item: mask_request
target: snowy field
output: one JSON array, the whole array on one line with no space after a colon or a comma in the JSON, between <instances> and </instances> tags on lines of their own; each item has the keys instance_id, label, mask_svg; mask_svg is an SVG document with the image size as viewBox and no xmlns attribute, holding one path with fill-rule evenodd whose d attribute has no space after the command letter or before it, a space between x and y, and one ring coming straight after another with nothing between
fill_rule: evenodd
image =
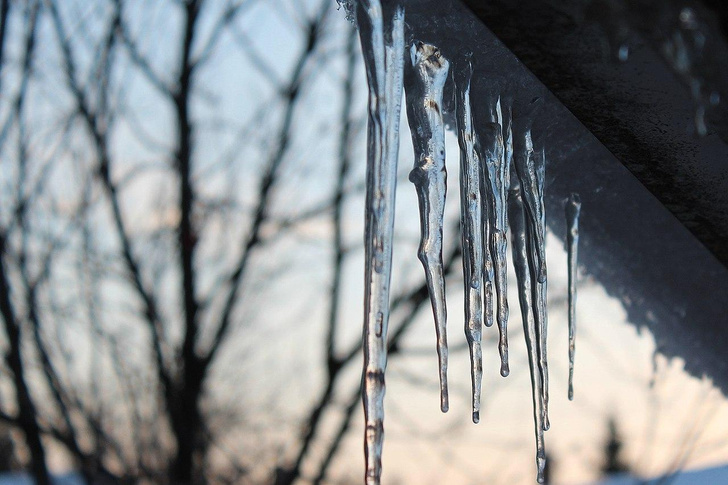
<instances>
[{"instance_id":1,"label":"snowy field","mask_svg":"<svg viewBox=\"0 0 728 485\"><path fill-rule=\"evenodd\" d=\"M19 473L6 473L0 474L0 485L34 485L33 481L28 474L17 472ZM79 475L71 474L66 474L53 477L53 485L83 485L83 481Z\"/></svg>"},{"instance_id":2,"label":"snowy field","mask_svg":"<svg viewBox=\"0 0 728 485\"><path fill-rule=\"evenodd\" d=\"M674 475L646 480L641 479L629 476L619 476L603 481L597 483L600 485L652 485L711 485L728 484L728 466L717 467L687 471Z\"/></svg>"}]
</instances>

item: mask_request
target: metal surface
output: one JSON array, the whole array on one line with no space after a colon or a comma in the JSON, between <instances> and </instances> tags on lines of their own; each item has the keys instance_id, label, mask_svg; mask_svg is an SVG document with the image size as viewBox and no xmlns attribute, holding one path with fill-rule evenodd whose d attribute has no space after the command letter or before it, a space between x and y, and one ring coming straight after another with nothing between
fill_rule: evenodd
<instances>
[{"instance_id":1,"label":"metal surface","mask_svg":"<svg viewBox=\"0 0 728 485\"><path fill-rule=\"evenodd\" d=\"M589 1L535 0L463 0L489 28L590 131L724 264L728 265L728 97L728 46L726 42L726 5L717 1L639 1L595 0ZM693 12L701 21L700 32L705 38L705 47L699 56L690 60L724 102L708 110L707 137L697 137L694 127L695 105L688 82L671 68L663 51L682 12ZM624 41L630 53L626 62L617 62L615 36Z\"/></svg>"}]
</instances>

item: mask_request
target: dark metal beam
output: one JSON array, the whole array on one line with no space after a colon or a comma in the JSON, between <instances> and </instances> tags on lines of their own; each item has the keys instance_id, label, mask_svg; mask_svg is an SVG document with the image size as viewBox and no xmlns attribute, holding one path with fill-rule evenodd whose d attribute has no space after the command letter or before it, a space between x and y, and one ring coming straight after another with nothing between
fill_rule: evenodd
<instances>
[{"instance_id":1,"label":"dark metal beam","mask_svg":"<svg viewBox=\"0 0 728 485\"><path fill-rule=\"evenodd\" d=\"M485 24L539 79L641 182L668 209L724 264L728 267L728 80L727 5L718 0L682 1L679 5L669 1L643 1L481 0L463 0ZM705 46L701 55L691 59L693 69L711 90L720 94L721 102L707 111L707 136L696 136L694 125L696 105L685 77L672 68L664 56L665 40L675 33L669 27L687 7L699 21L700 33L705 36ZM627 62L617 61L615 42L624 42L631 48Z\"/></svg>"}]
</instances>

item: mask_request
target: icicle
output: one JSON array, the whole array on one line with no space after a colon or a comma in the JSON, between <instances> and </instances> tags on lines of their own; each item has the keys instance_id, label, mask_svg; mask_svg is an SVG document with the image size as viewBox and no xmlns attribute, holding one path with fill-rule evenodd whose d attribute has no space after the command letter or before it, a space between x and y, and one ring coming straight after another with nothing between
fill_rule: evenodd
<instances>
[{"instance_id":1,"label":"icicle","mask_svg":"<svg viewBox=\"0 0 728 485\"><path fill-rule=\"evenodd\" d=\"M472 66L468 58L454 73L456 96L458 135L460 150L460 179L462 255L463 263L465 303L465 333L470 352L472 389L472 418L475 423L479 422L480 401L482 374L482 352L481 347L483 316L482 311L483 256L482 231L482 218L480 196L480 158L475 145L476 136L474 131L470 100L470 82L472 74Z\"/></svg>"},{"instance_id":2,"label":"icicle","mask_svg":"<svg viewBox=\"0 0 728 485\"><path fill-rule=\"evenodd\" d=\"M568 268L568 295L569 317L569 368L568 391L568 399L573 401L573 381L575 348L576 320L576 289L578 248L579 232L579 218L581 206L580 198L578 194L572 193L566 203L565 211L567 226Z\"/></svg>"},{"instance_id":3,"label":"icicle","mask_svg":"<svg viewBox=\"0 0 728 485\"><path fill-rule=\"evenodd\" d=\"M484 320L483 322L486 327L492 327L493 323L494 303L494 295L493 282L494 278L493 259L490 247L490 238L491 232L488 223L488 219L484 214L483 241L483 273L484 283L483 290ZM485 212L490 207L484 207L481 211Z\"/></svg>"},{"instance_id":4,"label":"icicle","mask_svg":"<svg viewBox=\"0 0 728 485\"><path fill-rule=\"evenodd\" d=\"M522 188L522 199L524 200L527 218L526 222L535 237L535 242L538 282L544 282L546 278L545 247L543 233L537 229L544 217L544 210L543 201L538 186L538 178L531 132L530 127L516 136L514 142L514 163L516 172Z\"/></svg>"},{"instance_id":5,"label":"icicle","mask_svg":"<svg viewBox=\"0 0 728 485\"><path fill-rule=\"evenodd\" d=\"M547 306L547 281L539 282L535 280L533 300L536 329L538 338L539 370L541 374L542 386L543 414L543 421L544 431L550 430L550 424L548 408L549 404L549 376L547 352L548 319ZM532 258L531 263L532 276L535 271L535 265ZM529 253L533 256L533 248Z\"/></svg>"},{"instance_id":6,"label":"icicle","mask_svg":"<svg viewBox=\"0 0 728 485\"><path fill-rule=\"evenodd\" d=\"M497 123L488 125L492 132L486 158L493 202L491 214L493 230L490 236L491 251L494 262L494 277L497 300L496 320L499 330L499 351L501 359L501 374L504 378L509 374L508 353L507 326L509 311L507 299L507 237L508 225L507 202L513 151L510 102L503 103L498 98L495 111L497 118Z\"/></svg>"},{"instance_id":7,"label":"icicle","mask_svg":"<svg viewBox=\"0 0 728 485\"><path fill-rule=\"evenodd\" d=\"M399 6L384 13L379 0L360 0L357 5L357 20L369 87L368 121L367 178L365 243L365 302L363 400L366 424L365 440L366 484L380 484L384 413L385 375L387 355L387 329L389 317L389 301L397 163L399 144L399 121L402 95L404 56L404 10Z\"/></svg>"},{"instance_id":8,"label":"icicle","mask_svg":"<svg viewBox=\"0 0 728 485\"><path fill-rule=\"evenodd\" d=\"M490 218L490 214L492 211L492 201L493 197L488 179L488 168L483 155L478 136L475 136L475 149L479 156L480 166L481 225L482 237L483 267L482 271L483 277L483 314L484 312L483 322L486 327L492 327L493 323L494 303L493 298L494 272L493 257L490 245L491 236L492 232Z\"/></svg>"},{"instance_id":9,"label":"icicle","mask_svg":"<svg viewBox=\"0 0 728 485\"><path fill-rule=\"evenodd\" d=\"M519 132L515 138L514 168L522 189L521 196L523 200L526 213L526 225L529 242L529 256L528 260L533 291L532 301L538 339L537 347L539 358L538 362L542 380L543 422L545 430L549 429L550 425L548 417L548 374L547 351L546 280L545 237L544 183L545 171L545 155L543 151L534 152L530 127L526 126L531 122L520 125Z\"/></svg>"},{"instance_id":10,"label":"icicle","mask_svg":"<svg viewBox=\"0 0 728 485\"><path fill-rule=\"evenodd\" d=\"M494 197L491 179L491 171L493 163L488 157L493 157L495 152L494 145L499 139L493 136L495 130L500 131L496 122L497 116L495 112L496 105L485 102L489 109L487 114L491 123L485 123L481 120L473 125L476 131L474 143L476 151L480 159L480 186L482 221L481 219L483 250L483 269L484 323L485 327L492 327L494 319L494 281L495 277L493 252L491 248L491 241L495 226L494 218L495 214ZM502 156L502 135L500 141L501 149L498 156ZM483 142L487 146L483 150Z\"/></svg>"},{"instance_id":11,"label":"icicle","mask_svg":"<svg viewBox=\"0 0 728 485\"><path fill-rule=\"evenodd\" d=\"M440 386L440 403L442 412L447 412L449 407L447 380L448 348L447 349L445 286L442 255L443 235L443 222L446 194L446 176L444 126L441 112L444 85L449 71L449 63L435 46L418 42L411 46L411 68L405 69L407 112L415 155L415 166L408 178L416 186L419 201L421 230L421 237L418 256L424 267L436 328Z\"/></svg>"},{"instance_id":12,"label":"icicle","mask_svg":"<svg viewBox=\"0 0 728 485\"><path fill-rule=\"evenodd\" d=\"M548 414L549 395L548 342L547 279L542 282L538 282L536 286L536 300L537 304L536 315L537 330L539 330L539 351L542 374L543 388L544 412L544 431L550 428L549 412ZM541 151L536 154L536 172L538 196L538 203L541 209L541 216L538 226L544 246L544 258L545 258L546 227L544 202L545 168L546 161L545 150L542 146ZM544 266L547 261L544 259Z\"/></svg>"},{"instance_id":13,"label":"icicle","mask_svg":"<svg viewBox=\"0 0 728 485\"><path fill-rule=\"evenodd\" d=\"M493 211L493 195L489 178L489 171L480 142L479 137L475 136L475 148L480 160L480 174L481 218L482 243L483 261L483 299L484 325L487 327L492 327L494 319L494 265L490 242L494 227L491 218L491 214Z\"/></svg>"},{"instance_id":14,"label":"icicle","mask_svg":"<svg viewBox=\"0 0 728 485\"><path fill-rule=\"evenodd\" d=\"M545 461L543 391L538 353L539 341L536 323L534 317L532 297L533 293L531 274L529 267L529 255L532 236L528 234L523 200L519 183L516 177L512 177L512 184L509 192L508 205L511 228L513 261L518 281L519 299L527 348L532 388L536 442L537 479L540 484L544 482Z\"/></svg>"}]
</instances>

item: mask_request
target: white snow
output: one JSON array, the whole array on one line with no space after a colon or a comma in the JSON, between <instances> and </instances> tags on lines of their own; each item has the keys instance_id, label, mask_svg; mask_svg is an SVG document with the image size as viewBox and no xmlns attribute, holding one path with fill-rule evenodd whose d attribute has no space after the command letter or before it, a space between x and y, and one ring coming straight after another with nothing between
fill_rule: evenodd
<instances>
[{"instance_id":1,"label":"white snow","mask_svg":"<svg viewBox=\"0 0 728 485\"><path fill-rule=\"evenodd\" d=\"M592 485L659 485L663 484L676 485L719 485L728 484L728 465L721 465L723 466L694 470L689 470L676 473L667 477L659 477L646 479L625 475L618 475L608 479L596 482Z\"/></svg>"},{"instance_id":2,"label":"white snow","mask_svg":"<svg viewBox=\"0 0 728 485\"><path fill-rule=\"evenodd\" d=\"M0 485L34 485L34 482L29 474L22 472L16 472L12 473L4 473L0 474ZM73 473L68 474L52 476L52 485L85 485L83 480L80 475Z\"/></svg>"}]
</instances>

